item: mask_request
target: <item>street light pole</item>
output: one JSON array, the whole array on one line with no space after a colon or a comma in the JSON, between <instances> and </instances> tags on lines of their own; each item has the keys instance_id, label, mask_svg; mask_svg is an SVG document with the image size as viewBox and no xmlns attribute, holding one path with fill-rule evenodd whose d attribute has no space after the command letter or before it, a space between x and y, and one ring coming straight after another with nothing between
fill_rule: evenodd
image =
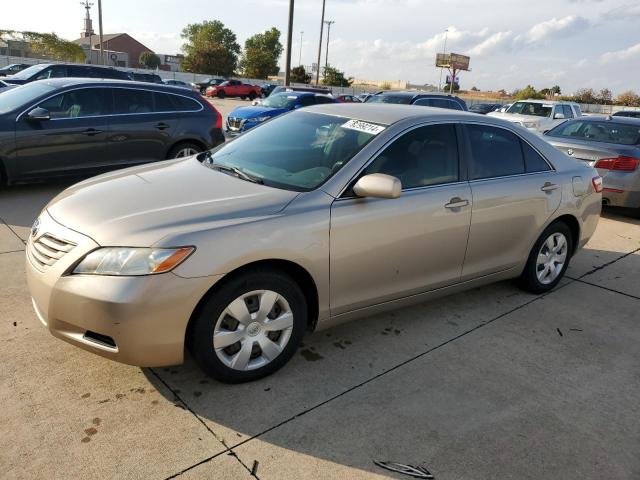
<instances>
[{"instance_id":1,"label":"street light pole","mask_svg":"<svg viewBox=\"0 0 640 480\"><path fill-rule=\"evenodd\" d=\"M444 45L443 50L443 54L446 54L446 46L448 31L448 29L446 29L445 32ZM440 77L438 91L441 91L442 89L442 79L443 67L439 67L441 68L440 75Z\"/></svg>"},{"instance_id":2,"label":"street light pole","mask_svg":"<svg viewBox=\"0 0 640 480\"><path fill-rule=\"evenodd\" d=\"M300 42L299 57L299 61L298 66L300 66L302 65L301 61L302 49L303 41L303 37L304 31L301 31L300 34Z\"/></svg>"},{"instance_id":3,"label":"street light pole","mask_svg":"<svg viewBox=\"0 0 640 480\"><path fill-rule=\"evenodd\" d=\"M328 57L329 47L330 31L331 25L335 23L335 21L324 21L325 24L327 24L327 44L326 51L325 68L325 73L328 66Z\"/></svg>"},{"instance_id":4,"label":"street light pole","mask_svg":"<svg viewBox=\"0 0 640 480\"><path fill-rule=\"evenodd\" d=\"M294 0L289 0L289 6L288 29L287 36L285 76L284 82L285 86L290 86L291 55L292 39L292 34L294 10Z\"/></svg>"},{"instance_id":5,"label":"street light pole","mask_svg":"<svg viewBox=\"0 0 640 480\"><path fill-rule=\"evenodd\" d=\"M103 32L102 15L102 11L101 0L98 0L98 6L99 26L99 30L100 52L100 64L104 66L104 60L103 37Z\"/></svg>"},{"instance_id":6,"label":"street light pole","mask_svg":"<svg viewBox=\"0 0 640 480\"><path fill-rule=\"evenodd\" d=\"M316 81L316 85L319 85L320 63L321 59L322 37L323 35L324 20L325 8L325 4L326 0L323 0L322 5L322 10L320 26L321 26L319 42L317 62Z\"/></svg>"}]
</instances>

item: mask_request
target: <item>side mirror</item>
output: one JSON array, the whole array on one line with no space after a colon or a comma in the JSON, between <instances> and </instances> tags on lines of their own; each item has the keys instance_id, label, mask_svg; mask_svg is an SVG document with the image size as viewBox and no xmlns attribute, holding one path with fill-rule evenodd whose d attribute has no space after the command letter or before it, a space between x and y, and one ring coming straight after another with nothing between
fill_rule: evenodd
<instances>
[{"instance_id":1,"label":"side mirror","mask_svg":"<svg viewBox=\"0 0 640 480\"><path fill-rule=\"evenodd\" d=\"M363 176L356 183L353 188L354 193L359 197L367 197L393 199L400 197L402 186L400 181L398 178L384 174L376 173Z\"/></svg>"},{"instance_id":2,"label":"side mirror","mask_svg":"<svg viewBox=\"0 0 640 480\"><path fill-rule=\"evenodd\" d=\"M50 120L50 112L42 107L37 107L32 110L28 112L26 116L28 120L33 121L46 121Z\"/></svg>"},{"instance_id":3,"label":"side mirror","mask_svg":"<svg viewBox=\"0 0 640 480\"><path fill-rule=\"evenodd\" d=\"M562 113L556 113L553 118L556 119L565 119L565 115Z\"/></svg>"}]
</instances>

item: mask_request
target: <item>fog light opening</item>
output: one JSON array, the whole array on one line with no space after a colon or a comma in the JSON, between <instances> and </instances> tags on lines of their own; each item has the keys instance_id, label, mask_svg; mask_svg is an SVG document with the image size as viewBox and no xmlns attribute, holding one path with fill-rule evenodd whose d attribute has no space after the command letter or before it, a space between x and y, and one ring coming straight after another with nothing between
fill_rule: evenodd
<instances>
[{"instance_id":1,"label":"fog light opening","mask_svg":"<svg viewBox=\"0 0 640 480\"><path fill-rule=\"evenodd\" d=\"M90 331L86 331L83 336L85 340L105 346L110 348L117 349L116 344L112 337L111 337L94 332Z\"/></svg>"}]
</instances>

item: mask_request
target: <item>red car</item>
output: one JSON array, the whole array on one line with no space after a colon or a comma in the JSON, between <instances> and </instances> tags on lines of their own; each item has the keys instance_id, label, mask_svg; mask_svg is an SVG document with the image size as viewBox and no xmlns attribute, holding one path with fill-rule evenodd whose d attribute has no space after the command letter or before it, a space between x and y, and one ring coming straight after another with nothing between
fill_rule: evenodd
<instances>
[{"instance_id":1,"label":"red car","mask_svg":"<svg viewBox=\"0 0 640 480\"><path fill-rule=\"evenodd\" d=\"M356 96L350 95L341 95L337 97L336 97L339 102L348 103L361 103L360 98L359 100Z\"/></svg>"},{"instance_id":2,"label":"red car","mask_svg":"<svg viewBox=\"0 0 640 480\"><path fill-rule=\"evenodd\" d=\"M261 96L261 86L246 84L236 80L229 80L217 85L211 85L206 89L205 94L208 97L216 97L220 98L231 97L239 97L242 99L248 98L251 100Z\"/></svg>"}]
</instances>

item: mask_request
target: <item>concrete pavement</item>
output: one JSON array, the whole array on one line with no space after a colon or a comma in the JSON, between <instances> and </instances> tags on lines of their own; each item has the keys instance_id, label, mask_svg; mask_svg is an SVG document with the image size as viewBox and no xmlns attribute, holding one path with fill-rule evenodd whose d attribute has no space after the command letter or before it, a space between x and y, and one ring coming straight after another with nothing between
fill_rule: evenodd
<instances>
[{"instance_id":1,"label":"concrete pavement","mask_svg":"<svg viewBox=\"0 0 640 480\"><path fill-rule=\"evenodd\" d=\"M513 478L612 479L640 478L640 331L638 323L640 256L640 222L607 211L588 247L574 258L567 278L557 290L545 296L532 296L505 282L387 314L376 316L309 336L290 364L273 376L251 384L228 386L206 378L189 359L184 366L144 369L117 364L77 349L52 337L34 317L25 283L23 242L38 211L66 184L19 186L0 191L0 409L0 467L4 478L289 478L406 478L375 467L373 459L425 465L439 479Z\"/></svg>"}]
</instances>

